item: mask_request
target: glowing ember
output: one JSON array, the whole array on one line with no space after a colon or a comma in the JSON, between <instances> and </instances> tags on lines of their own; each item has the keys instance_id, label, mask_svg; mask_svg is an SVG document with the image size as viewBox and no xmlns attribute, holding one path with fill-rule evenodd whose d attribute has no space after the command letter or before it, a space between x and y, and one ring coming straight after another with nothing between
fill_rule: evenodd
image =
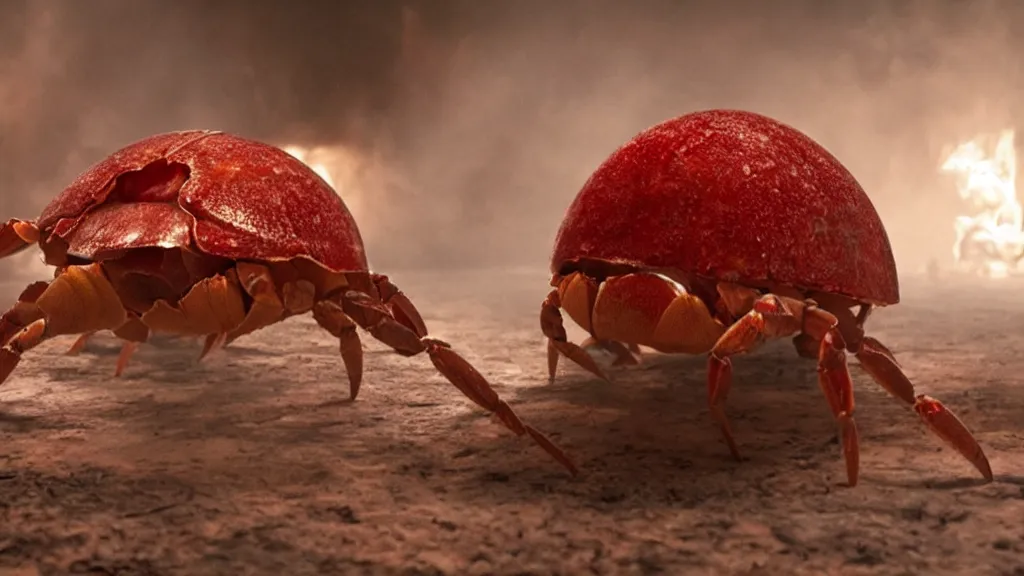
<instances>
[{"instance_id":1,"label":"glowing ember","mask_svg":"<svg viewBox=\"0 0 1024 576\"><path fill-rule=\"evenodd\" d=\"M994 278L1004 278L1024 271L1018 267L1024 255L1024 211L1015 191L1016 163L1013 130L1005 130L1000 133L989 155L983 137L958 145L942 164L941 170L956 174L958 194L967 203L970 215L960 215L955 220L956 241L953 247L954 262L959 269Z\"/></svg>"}]
</instances>

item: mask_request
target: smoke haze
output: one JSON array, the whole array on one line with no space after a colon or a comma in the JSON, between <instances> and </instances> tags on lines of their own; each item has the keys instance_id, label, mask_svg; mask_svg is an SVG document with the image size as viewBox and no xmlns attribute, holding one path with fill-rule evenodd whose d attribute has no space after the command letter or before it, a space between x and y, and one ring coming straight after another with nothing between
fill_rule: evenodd
<instances>
[{"instance_id":1,"label":"smoke haze","mask_svg":"<svg viewBox=\"0 0 1024 576\"><path fill-rule=\"evenodd\" d=\"M688 2L664 0L460 1L319 1L0 0L0 218L30 218L79 172L121 146L155 132L194 128L220 129L282 145L342 145L352 152L356 164L338 187L359 220L373 265L382 270L401 267L547 266L552 240L564 211L591 172L619 145L653 123L702 108L743 108L773 116L799 128L829 148L861 180L885 222L902 271L917 270L930 258L950 263L954 216L961 208L951 180L937 171L944 149L961 140L1021 123L1024 4L1011 1L862 0L837 2L806 0Z\"/></svg>"}]
</instances>

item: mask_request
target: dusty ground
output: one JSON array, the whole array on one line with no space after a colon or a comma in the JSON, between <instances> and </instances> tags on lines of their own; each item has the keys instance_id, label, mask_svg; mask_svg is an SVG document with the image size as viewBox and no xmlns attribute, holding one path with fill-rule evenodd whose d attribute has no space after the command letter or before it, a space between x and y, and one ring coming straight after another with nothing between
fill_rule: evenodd
<instances>
[{"instance_id":1,"label":"dusty ground","mask_svg":"<svg viewBox=\"0 0 1024 576\"><path fill-rule=\"evenodd\" d=\"M998 477L994 484L978 484L973 470L928 434L911 413L855 371L863 452L861 486L847 490L832 422L815 381L814 363L796 359L787 341L738 361L731 411L746 462L732 461L707 415L703 359L649 356L644 367L617 373L609 386L564 363L557 384L545 385L545 349L535 321L547 280L542 272L451 275L393 274L418 303L434 333L457 344L524 416L571 451L585 472L573 480L529 443L510 436L444 382L425 357L404 359L369 341L365 384L358 402L346 405L347 387L335 346L311 321L295 320L257 334L198 365L195 344L169 341L142 349L122 379L111 378L117 344L103 337L79 358L59 355L70 341L61 339L32 353L0 392L0 574L456 574L927 574L1024 575L1024 312L1019 284L982 291L905 281L904 304L873 316L873 333L891 346L919 387L955 408L983 442Z\"/></svg>"}]
</instances>

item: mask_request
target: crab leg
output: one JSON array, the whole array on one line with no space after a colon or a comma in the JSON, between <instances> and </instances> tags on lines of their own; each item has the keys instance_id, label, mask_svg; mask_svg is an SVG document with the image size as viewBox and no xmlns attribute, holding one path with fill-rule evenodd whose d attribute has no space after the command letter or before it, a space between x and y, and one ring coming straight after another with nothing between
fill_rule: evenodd
<instances>
[{"instance_id":1,"label":"crab leg","mask_svg":"<svg viewBox=\"0 0 1024 576\"><path fill-rule=\"evenodd\" d=\"M251 263L239 262L236 267L239 284L252 299L252 303L249 308L242 323L228 333L224 344L226 345L240 337L280 321L283 317L285 312L284 306L277 292L269 270L266 266Z\"/></svg>"},{"instance_id":2,"label":"crab leg","mask_svg":"<svg viewBox=\"0 0 1024 576\"><path fill-rule=\"evenodd\" d=\"M382 301L392 313L396 320L412 330L420 337L425 337L429 332L419 312L408 297L383 274L372 274L371 278L379 293Z\"/></svg>"},{"instance_id":3,"label":"crab leg","mask_svg":"<svg viewBox=\"0 0 1024 576\"><path fill-rule=\"evenodd\" d=\"M75 356L81 353L86 346L90 338L97 333L94 331L90 331L82 334L77 338L65 353L67 356Z\"/></svg>"},{"instance_id":4,"label":"crab leg","mask_svg":"<svg viewBox=\"0 0 1024 576\"><path fill-rule=\"evenodd\" d=\"M540 318L541 330L548 339L548 367L550 381L554 380L560 353L580 366L603 380L608 381L607 377L594 360L583 348L569 341L560 311L561 301L558 289L553 289L542 304Z\"/></svg>"},{"instance_id":5,"label":"crab leg","mask_svg":"<svg viewBox=\"0 0 1024 576\"><path fill-rule=\"evenodd\" d=\"M33 222L14 219L9 220L0 227L0 258L6 257L17 253L38 242L39 240L39 231Z\"/></svg>"},{"instance_id":6,"label":"crab leg","mask_svg":"<svg viewBox=\"0 0 1024 576\"><path fill-rule=\"evenodd\" d=\"M97 263L86 266L71 266L53 280L33 302L42 315L12 337L0 350L0 385L4 382L18 364L24 352L55 336L76 334L107 329L115 329L125 322L127 315L113 287Z\"/></svg>"},{"instance_id":7,"label":"crab leg","mask_svg":"<svg viewBox=\"0 0 1024 576\"><path fill-rule=\"evenodd\" d=\"M641 364L641 352L638 345L631 343L627 344L613 340L600 340L592 336L582 342L579 346L586 351L589 348L598 348L613 354L616 358L613 362L613 366L633 366Z\"/></svg>"},{"instance_id":8,"label":"crab leg","mask_svg":"<svg viewBox=\"0 0 1024 576\"><path fill-rule=\"evenodd\" d=\"M120 327L114 330L114 334L123 341L114 373L115 377L121 377L131 358L137 350L139 345L148 340L149 330L135 314L129 314L128 320ZM65 353L66 355L73 356L80 354L90 340L98 331L90 331L79 336Z\"/></svg>"},{"instance_id":9,"label":"crab leg","mask_svg":"<svg viewBox=\"0 0 1024 576\"><path fill-rule=\"evenodd\" d=\"M856 486L859 468L859 443L857 430L853 415L855 405L852 384L846 361L845 342L840 334L836 317L827 311L797 300L768 293L755 302L751 310L730 327L714 346L709 357L708 389L711 414L719 424L726 441L734 457L739 455L724 408L731 385L732 368L729 356L750 352L767 339L805 333L819 341L818 366L819 384L839 427L849 485Z\"/></svg>"},{"instance_id":10,"label":"crab leg","mask_svg":"<svg viewBox=\"0 0 1024 576\"><path fill-rule=\"evenodd\" d=\"M576 467L564 452L541 432L522 421L506 401L501 399L482 375L445 342L417 334L415 325L408 325L397 319L388 306L362 292L351 290L344 294L341 303L343 312L378 340L387 345L403 356L412 356L426 351L437 370L467 397L478 405L494 414L508 429L518 436L527 435L550 455L575 475L577 471ZM416 310L406 298L408 309L404 312L411 313Z\"/></svg>"},{"instance_id":11,"label":"crab leg","mask_svg":"<svg viewBox=\"0 0 1024 576\"><path fill-rule=\"evenodd\" d=\"M969 461L987 481L991 481L993 476L990 464L983 450L970 431L955 414L936 399L926 395L916 393L913 385L904 373L888 348L872 337L864 337L856 356L861 364L877 383L894 397L901 400L913 408L930 430Z\"/></svg>"},{"instance_id":12,"label":"crab leg","mask_svg":"<svg viewBox=\"0 0 1024 576\"><path fill-rule=\"evenodd\" d=\"M837 316L810 303L770 294L760 298L749 312L729 328L712 351L709 358L709 398L712 414L719 423L732 453L739 455L723 410L731 382L731 366L729 356L750 351L767 338L775 338L798 333L810 337L797 339L798 350L808 350L810 341L818 342L818 365L819 385L838 424L849 486L856 486L859 469L859 444L857 428L853 416L855 408L853 386L846 359L847 351L854 352L861 364L877 383L895 397L910 405L932 431L972 463L987 480L992 480L991 468L983 450L963 423L939 401L926 395L918 395L889 350L875 339L855 334L867 314L863 313L856 321L858 326L847 331L856 339L849 347L843 335L843 327Z\"/></svg>"},{"instance_id":13,"label":"crab leg","mask_svg":"<svg viewBox=\"0 0 1024 576\"><path fill-rule=\"evenodd\" d=\"M350 387L350 399L355 400L358 394L362 378L363 366L363 351L355 321L345 314L341 306L334 302L327 300L317 302L313 309L313 317L320 326L339 340L339 351L345 365Z\"/></svg>"},{"instance_id":14,"label":"crab leg","mask_svg":"<svg viewBox=\"0 0 1024 576\"><path fill-rule=\"evenodd\" d=\"M139 316L133 313L129 313L126 321L119 327L113 331L114 335L120 339L123 343L121 348L115 370L115 377L120 377L126 368L131 358L137 350L139 345L148 341L150 334L150 330L141 320Z\"/></svg>"}]
</instances>

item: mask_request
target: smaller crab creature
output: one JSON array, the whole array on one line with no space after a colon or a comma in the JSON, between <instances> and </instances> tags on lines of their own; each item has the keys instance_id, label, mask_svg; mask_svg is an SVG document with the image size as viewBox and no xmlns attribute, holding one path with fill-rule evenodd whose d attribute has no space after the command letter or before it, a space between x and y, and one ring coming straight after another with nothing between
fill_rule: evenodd
<instances>
[{"instance_id":1,"label":"smaller crab creature","mask_svg":"<svg viewBox=\"0 0 1024 576\"><path fill-rule=\"evenodd\" d=\"M863 332L871 308L899 302L897 270L886 232L870 200L853 176L826 149L795 129L759 114L732 110L709 110L679 117L646 130L611 155L588 180L568 210L555 242L551 264L553 289L541 307L540 325L548 339L549 369L553 379L560 354L602 378L605 374L583 347L568 341L560 309L591 335L586 343L614 352L617 364L637 364L640 344L665 353L708 353L708 398L711 411L733 456L740 457L724 407L732 382L732 356L752 351L767 339L791 336L800 356L817 359L820 388L838 424L849 486L858 483L859 443L854 417L853 387L845 356L851 352L879 385L915 411L932 430L991 480L993 474L984 452L966 426L937 399L917 393L888 348Z\"/></svg>"},{"instance_id":2,"label":"smaller crab creature","mask_svg":"<svg viewBox=\"0 0 1024 576\"><path fill-rule=\"evenodd\" d=\"M427 352L436 369L472 401L491 412L516 435L527 435L572 472L576 470L564 453L539 431L521 421L478 371L442 341L429 337L420 313L388 277L369 270L359 229L341 199L313 170L279 148L216 131L189 131L155 135L127 146L87 170L48 204L37 221L10 220L0 228L0 258L38 243L48 264L57 267L53 281L31 283L0 320L0 385L10 376L25 352L56 336L81 335L70 351L77 352L90 334L108 329L125 342L116 372L120 374L135 347L156 333L206 338L203 355L237 338L297 315L310 313L318 324L339 341L353 399L357 396L362 378L363 356L357 326L405 357Z\"/></svg>"}]
</instances>

